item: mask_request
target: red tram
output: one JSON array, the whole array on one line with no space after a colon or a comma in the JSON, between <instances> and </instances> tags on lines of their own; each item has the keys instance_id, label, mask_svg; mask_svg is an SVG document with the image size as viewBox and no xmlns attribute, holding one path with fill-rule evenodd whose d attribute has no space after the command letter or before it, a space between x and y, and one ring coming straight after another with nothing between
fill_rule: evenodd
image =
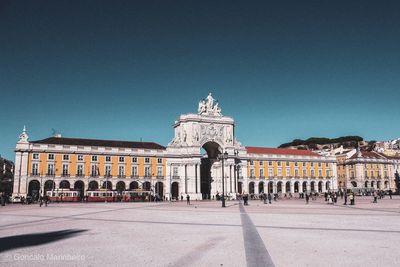
<instances>
[{"instance_id":1,"label":"red tram","mask_svg":"<svg viewBox=\"0 0 400 267\"><path fill-rule=\"evenodd\" d=\"M56 191L47 191L46 195L47 195L50 201L55 202L59 202L57 201L64 202L79 202L81 199L80 195L80 191L75 191L69 190L63 191L65 190L58 190Z\"/></svg>"},{"instance_id":2,"label":"red tram","mask_svg":"<svg viewBox=\"0 0 400 267\"><path fill-rule=\"evenodd\" d=\"M134 190L130 191L123 191L122 194L122 201L127 202L148 202L153 200L154 199L152 191L137 190Z\"/></svg>"},{"instance_id":3,"label":"red tram","mask_svg":"<svg viewBox=\"0 0 400 267\"><path fill-rule=\"evenodd\" d=\"M99 190L95 191L87 191L86 196L87 194L87 201L90 202L103 202L107 201L108 202L112 202L117 201L117 197L118 195L116 191L110 191L112 190L106 191L102 191Z\"/></svg>"}]
</instances>

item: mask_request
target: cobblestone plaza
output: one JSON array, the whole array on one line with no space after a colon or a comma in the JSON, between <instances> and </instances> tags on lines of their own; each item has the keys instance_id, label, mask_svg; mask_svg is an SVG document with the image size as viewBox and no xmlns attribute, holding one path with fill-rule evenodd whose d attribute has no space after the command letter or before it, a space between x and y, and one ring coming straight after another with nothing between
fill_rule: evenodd
<instances>
[{"instance_id":1,"label":"cobblestone plaza","mask_svg":"<svg viewBox=\"0 0 400 267\"><path fill-rule=\"evenodd\" d=\"M187 205L186 201L153 203L55 203L41 208L37 205L9 205L1 209L0 237L1 243L0 266L47 266L56 264L63 266L247 266L398 266L400 262L397 249L400 245L400 198L394 195L393 199L385 198L375 204L370 197L357 197L355 206L343 206L343 200L339 199L337 205L327 205L323 198L312 201L307 205L303 199L283 199L268 205L258 200L251 200L248 206L244 206L238 201L227 201L227 208L222 209L219 201L192 201L191 205Z\"/></svg>"}]
</instances>

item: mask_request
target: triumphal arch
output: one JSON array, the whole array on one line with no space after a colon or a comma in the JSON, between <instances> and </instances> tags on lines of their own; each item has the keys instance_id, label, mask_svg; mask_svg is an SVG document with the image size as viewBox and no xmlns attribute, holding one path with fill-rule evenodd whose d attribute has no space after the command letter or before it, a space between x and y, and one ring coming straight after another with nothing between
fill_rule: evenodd
<instances>
[{"instance_id":1,"label":"triumphal arch","mask_svg":"<svg viewBox=\"0 0 400 267\"><path fill-rule=\"evenodd\" d=\"M192 199L207 199L218 194L221 195L223 191L233 198L242 190L238 187L239 181L243 179L242 174L247 172L247 165L240 159L246 156L246 148L237 141L235 137L235 121L230 117L223 115L218 103L210 93L206 98L199 102L197 113L184 114L180 116L173 126L175 131L173 140L167 146L166 153L168 158L167 167L167 172L170 178L169 189L165 192L171 192L173 197L177 197L177 194L190 195ZM226 156L222 163L222 156L224 152ZM225 191L222 187L223 183L222 179L224 179Z\"/></svg>"}]
</instances>

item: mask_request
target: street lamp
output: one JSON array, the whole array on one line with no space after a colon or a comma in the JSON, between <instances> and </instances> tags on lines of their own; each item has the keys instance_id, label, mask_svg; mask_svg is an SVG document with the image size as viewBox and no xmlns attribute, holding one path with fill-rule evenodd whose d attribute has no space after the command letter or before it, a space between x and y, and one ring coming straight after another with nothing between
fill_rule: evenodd
<instances>
[{"instance_id":1,"label":"street lamp","mask_svg":"<svg viewBox=\"0 0 400 267\"><path fill-rule=\"evenodd\" d=\"M225 202L225 186L224 179L225 181L224 172L224 159L225 161L228 157L228 153L225 151L224 153L220 154L219 154L218 158L221 160L222 164L222 200L222 207L226 207Z\"/></svg>"}]
</instances>

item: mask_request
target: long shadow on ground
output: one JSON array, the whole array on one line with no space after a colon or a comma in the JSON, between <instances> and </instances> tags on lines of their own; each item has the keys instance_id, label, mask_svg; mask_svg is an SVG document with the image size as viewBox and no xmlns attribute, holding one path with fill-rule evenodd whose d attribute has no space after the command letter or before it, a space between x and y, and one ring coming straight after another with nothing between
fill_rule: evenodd
<instances>
[{"instance_id":1,"label":"long shadow on ground","mask_svg":"<svg viewBox=\"0 0 400 267\"><path fill-rule=\"evenodd\" d=\"M34 246L40 245L57 241L75 236L84 232L88 230L72 230L68 229L70 230L65 230L33 234L29 234L13 236L4 237L0 238L0 253L9 250L19 248Z\"/></svg>"}]
</instances>

